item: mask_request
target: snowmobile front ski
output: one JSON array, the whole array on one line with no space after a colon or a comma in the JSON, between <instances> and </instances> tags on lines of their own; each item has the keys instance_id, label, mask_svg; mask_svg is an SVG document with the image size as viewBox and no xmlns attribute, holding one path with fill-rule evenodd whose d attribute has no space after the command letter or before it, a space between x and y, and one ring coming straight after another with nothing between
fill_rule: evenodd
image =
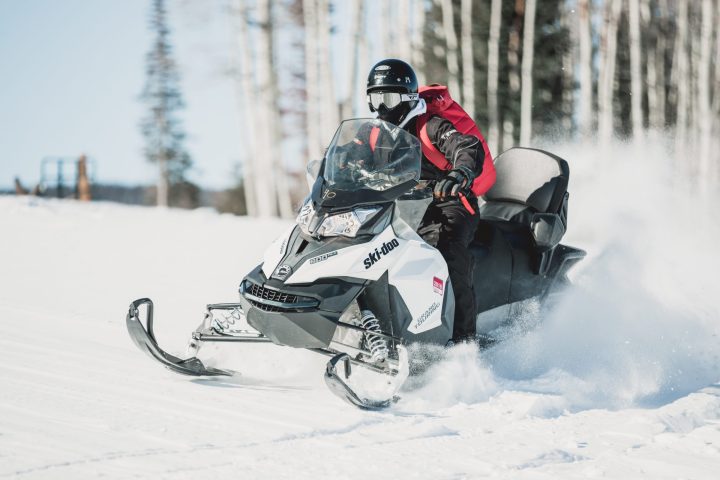
<instances>
[{"instance_id":1,"label":"snowmobile front ski","mask_svg":"<svg viewBox=\"0 0 720 480\"><path fill-rule=\"evenodd\" d=\"M353 362L350 356L346 353L340 353L327 362L324 378L326 384L331 392L348 403L363 410L379 410L384 409L397 402L400 398L396 393L404 383L407 378L409 373L407 351L403 346L398 346L398 353L399 355L397 371L388 374L394 379L393 393L388 398L376 400L360 396L344 381L350 377L352 370L351 364ZM345 380L338 374L337 367L341 362L343 365L342 374L345 378Z\"/></svg>"},{"instance_id":2,"label":"snowmobile front ski","mask_svg":"<svg viewBox=\"0 0 720 480\"><path fill-rule=\"evenodd\" d=\"M153 327L153 302L148 298L143 298L131 302L126 319L127 328L134 343L144 352L162 364L169 369L181 374L196 376L232 376L234 372L205 366L200 359L194 356L186 359L181 359L170 354L160 348L155 338ZM146 326L143 326L140 316L140 308L143 304L147 306Z\"/></svg>"}]
</instances>

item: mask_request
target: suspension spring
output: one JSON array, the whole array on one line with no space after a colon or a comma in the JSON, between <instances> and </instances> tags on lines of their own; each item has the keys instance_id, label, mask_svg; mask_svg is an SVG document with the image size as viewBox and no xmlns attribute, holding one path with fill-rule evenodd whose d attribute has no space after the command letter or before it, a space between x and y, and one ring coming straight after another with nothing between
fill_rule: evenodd
<instances>
[{"instance_id":1,"label":"suspension spring","mask_svg":"<svg viewBox=\"0 0 720 480\"><path fill-rule=\"evenodd\" d=\"M378 362L386 360L388 357L388 349L386 340L382 336L372 333L382 333L382 331L378 320L372 312L368 310L362 310L361 324L365 330L365 336L367 344L374 362Z\"/></svg>"},{"instance_id":2,"label":"suspension spring","mask_svg":"<svg viewBox=\"0 0 720 480\"><path fill-rule=\"evenodd\" d=\"M221 313L222 319L219 318L212 315L212 314L209 310L208 314L213 320L213 325L215 326L222 332L229 329L237 323L240 322L244 315L244 314L240 308L237 307L228 313Z\"/></svg>"}]
</instances>

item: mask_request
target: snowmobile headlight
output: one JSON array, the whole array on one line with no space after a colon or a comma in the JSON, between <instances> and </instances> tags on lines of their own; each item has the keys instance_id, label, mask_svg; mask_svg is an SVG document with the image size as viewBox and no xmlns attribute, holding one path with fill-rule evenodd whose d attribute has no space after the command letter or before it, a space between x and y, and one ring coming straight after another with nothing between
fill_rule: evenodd
<instances>
[{"instance_id":1,"label":"snowmobile headlight","mask_svg":"<svg viewBox=\"0 0 720 480\"><path fill-rule=\"evenodd\" d=\"M302 207L296 219L297 224L303 232L309 235L311 234L309 226L313 221L316 217L316 213L314 209L312 201L308 200Z\"/></svg>"},{"instance_id":2,"label":"snowmobile headlight","mask_svg":"<svg viewBox=\"0 0 720 480\"><path fill-rule=\"evenodd\" d=\"M380 207L367 207L365 208L358 208L351 211L327 217L320 226L317 232L319 235L328 237L340 235L350 237L355 237L361 226L376 213L380 210Z\"/></svg>"}]
</instances>

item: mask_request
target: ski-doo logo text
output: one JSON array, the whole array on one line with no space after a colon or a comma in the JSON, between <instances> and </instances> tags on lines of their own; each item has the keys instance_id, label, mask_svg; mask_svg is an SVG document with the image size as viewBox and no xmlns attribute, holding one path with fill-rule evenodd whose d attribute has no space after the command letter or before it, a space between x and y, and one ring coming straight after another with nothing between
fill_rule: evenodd
<instances>
[{"instance_id":1,"label":"ski-doo logo text","mask_svg":"<svg viewBox=\"0 0 720 480\"><path fill-rule=\"evenodd\" d=\"M397 247L399 246L399 242L397 239L393 239L388 242L384 242L380 248L375 248L374 252L370 252L364 260L365 269L368 269L382 258L382 257L387 255Z\"/></svg>"},{"instance_id":2,"label":"ski-doo logo text","mask_svg":"<svg viewBox=\"0 0 720 480\"><path fill-rule=\"evenodd\" d=\"M416 323L416 327L420 327L440 306L440 302L435 302L417 319Z\"/></svg>"}]
</instances>

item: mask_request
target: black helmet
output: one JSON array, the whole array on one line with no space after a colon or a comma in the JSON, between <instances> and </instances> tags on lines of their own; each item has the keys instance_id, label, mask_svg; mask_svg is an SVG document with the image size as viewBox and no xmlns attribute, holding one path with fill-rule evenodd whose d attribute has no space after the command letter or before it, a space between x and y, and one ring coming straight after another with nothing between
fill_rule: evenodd
<instances>
[{"instance_id":1,"label":"black helmet","mask_svg":"<svg viewBox=\"0 0 720 480\"><path fill-rule=\"evenodd\" d=\"M372 112L378 111L378 118L394 124L400 124L407 114L416 106L418 99L418 81L414 71L410 65L400 59L386 59L373 66L368 76L366 89L369 108Z\"/></svg>"}]
</instances>

